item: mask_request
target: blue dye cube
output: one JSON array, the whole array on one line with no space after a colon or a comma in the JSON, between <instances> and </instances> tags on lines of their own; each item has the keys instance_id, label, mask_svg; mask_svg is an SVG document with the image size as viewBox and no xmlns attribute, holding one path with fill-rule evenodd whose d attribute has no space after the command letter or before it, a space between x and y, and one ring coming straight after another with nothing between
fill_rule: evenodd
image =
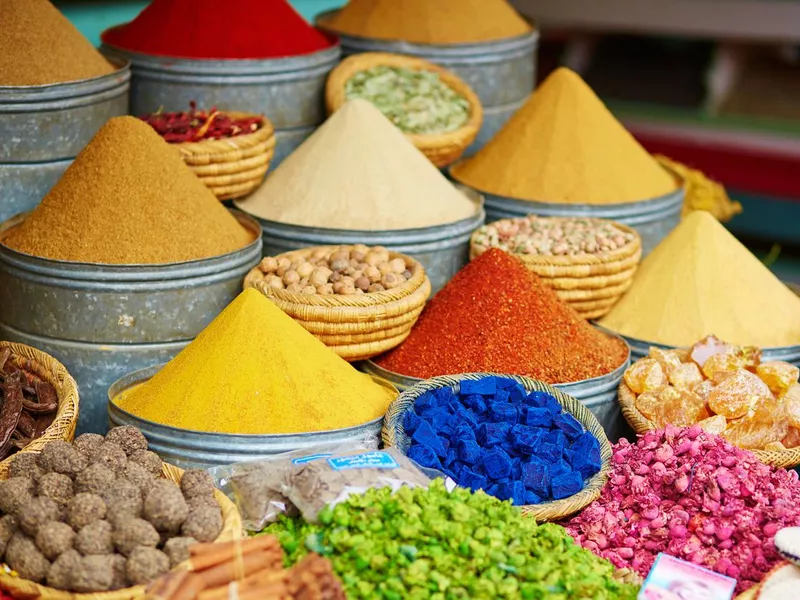
<instances>
[{"instance_id":1,"label":"blue dye cube","mask_svg":"<svg viewBox=\"0 0 800 600\"><path fill-rule=\"evenodd\" d=\"M494 403L509 403L510 399L510 394L508 390L502 389L498 389L494 396Z\"/></svg>"},{"instance_id":2,"label":"blue dye cube","mask_svg":"<svg viewBox=\"0 0 800 600\"><path fill-rule=\"evenodd\" d=\"M587 479L599 472L602 466L602 462L598 446L596 450L593 448L588 451L579 452L574 450L572 452L571 461L572 469L580 473L583 478Z\"/></svg>"},{"instance_id":3,"label":"blue dye cube","mask_svg":"<svg viewBox=\"0 0 800 600\"><path fill-rule=\"evenodd\" d=\"M562 458L562 451L561 447L556 446L553 444L543 442L538 445L536 452L537 457L551 464L556 462Z\"/></svg>"},{"instance_id":4,"label":"blue dye cube","mask_svg":"<svg viewBox=\"0 0 800 600\"><path fill-rule=\"evenodd\" d=\"M551 485L552 497L557 500L567 498L580 492L583 488L583 480L580 474L576 472L572 472L558 476L551 481Z\"/></svg>"},{"instance_id":5,"label":"blue dye cube","mask_svg":"<svg viewBox=\"0 0 800 600\"><path fill-rule=\"evenodd\" d=\"M448 425L452 422L452 416L446 411L442 409L435 409L435 410L426 412L424 416L434 430L438 432Z\"/></svg>"},{"instance_id":6,"label":"blue dye cube","mask_svg":"<svg viewBox=\"0 0 800 600\"><path fill-rule=\"evenodd\" d=\"M468 424L474 428L478 428L478 420L475 415L471 410L462 407L460 410L453 415L454 422L463 422Z\"/></svg>"},{"instance_id":7,"label":"blue dye cube","mask_svg":"<svg viewBox=\"0 0 800 600\"><path fill-rule=\"evenodd\" d=\"M463 487L470 488L473 492L481 489L485 490L488 486L488 479L484 476L477 473L465 466L459 475L458 483Z\"/></svg>"},{"instance_id":8,"label":"blue dye cube","mask_svg":"<svg viewBox=\"0 0 800 600\"><path fill-rule=\"evenodd\" d=\"M492 403L489 408L489 419L493 422L503 422L515 424L517 420L517 411L514 405L506 403Z\"/></svg>"},{"instance_id":9,"label":"blue dye cube","mask_svg":"<svg viewBox=\"0 0 800 600\"><path fill-rule=\"evenodd\" d=\"M423 445L413 445L408 452L408 457L423 467L434 469L442 470L442 466L437 455L430 447Z\"/></svg>"},{"instance_id":10,"label":"blue dye cube","mask_svg":"<svg viewBox=\"0 0 800 600\"><path fill-rule=\"evenodd\" d=\"M481 462L485 468L486 474L489 479L496 480L506 478L510 476L512 467L511 459L507 453L500 447L495 447L483 453Z\"/></svg>"},{"instance_id":11,"label":"blue dye cube","mask_svg":"<svg viewBox=\"0 0 800 600\"><path fill-rule=\"evenodd\" d=\"M460 475L463 470L466 466L463 462L457 461L455 461L450 467L450 469L454 472L457 477L453 479L455 480L458 477L460 477Z\"/></svg>"},{"instance_id":12,"label":"blue dye cube","mask_svg":"<svg viewBox=\"0 0 800 600\"><path fill-rule=\"evenodd\" d=\"M582 426L571 414L562 412L554 418L554 425L563 432L566 437L571 440L576 439L584 431Z\"/></svg>"},{"instance_id":13,"label":"blue dye cube","mask_svg":"<svg viewBox=\"0 0 800 600\"><path fill-rule=\"evenodd\" d=\"M456 448L459 460L468 465L472 465L479 461L481 457L481 448L477 442L470 440L459 440L456 444Z\"/></svg>"},{"instance_id":14,"label":"blue dye cube","mask_svg":"<svg viewBox=\"0 0 800 600\"><path fill-rule=\"evenodd\" d=\"M419 445L427 446L439 456L445 456L445 451L441 444L440 438L436 434L434 430L428 422L423 419L422 421L411 437L412 441Z\"/></svg>"},{"instance_id":15,"label":"blue dye cube","mask_svg":"<svg viewBox=\"0 0 800 600\"><path fill-rule=\"evenodd\" d=\"M536 494L532 491L528 490L525 495L525 503L528 505L535 505L541 503L542 499Z\"/></svg>"},{"instance_id":16,"label":"blue dye cube","mask_svg":"<svg viewBox=\"0 0 800 600\"><path fill-rule=\"evenodd\" d=\"M432 392L425 392L417 398L414 404L415 409L419 412L435 408L437 406L437 402L436 398Z\"/></svg>"},{"instance_id":17,"label":"blue dye cube","mask_svg":"<svg viewBox=\"0 0 800 600\"><path fill-rule=\"evenodd\" d=\"M444 459L446 456L450 446L450 441L442 436L437 436L441 447L443 452L437 454L440 458Z\"/></svg>"},{"instance_id":18,"label":"blue dye cube","mask_svg":"<svg viewBox=\"0 0 800 600\"><path fill-rule=\"evenodd\" d=\"M417 415L413 409L405 413L403 420L403 427L407 435L410 435L414 433L422 420L422 418Z\"/></svg>"},{"instance_id":19,"label":"blue dye cube","mask_svg":"<svg viewBox=\"0 0 800 600\"><path fill-rule=\"evenodd\" d=\"M533 407L529 406L527 411L525 424L529 426L543 427L548 428L553 424L553 413L546 408Z\"/></svg>"},{"instance_id":20,"label":"blue dye cube","mask_svg":"<svg viewBox=\"0 0 800 600\"><path fill-rule=\"evenodd\" d=\"M573 471L567 461L562 458L554 463L550 464L548 469L551 481L554 478Z\"/></svg>"},{"instance_id":21,"label":"blue dye cube","mask_svg":"<svg viewBox=\"0 0 800 600\"><path fill-rule=\"evenodd\" d=\"M487 404L484 398L480 395L472 394L464 397L464 405L471 409L474 413L480 415L486 412L487 408Z\"/></svg>"},{"instance_id":22,"label":"blue dye cube","mask_svg":"<svg viewBox=\"0 0 800 600\"><path fill-rule=\"evenodd\" d=\"M557 429L553 429L546 434L542 440L543 443L549 443L554 445L560 448L564 448L567 446L567 442L566 438L564 434L561 430Z\"/></svg>"},{"instance_id":23,"label":"blue dye cube","mask_svg":"<svg viewBox=\"0 0 800 600\"><path fill-rule=\"evenodd\" d=\"M512 484L508 483L497 483L497 490L495 494L493 494L495 497L503 501L512 499L513 493L513 488Z\"/></svg>"},{"instance_id":24,"label":"blue dye cube","mask_svg":"<svg viewBox=\"0 0 800 600\"><path fill-rule=\"evenodd\" d=\"M435 397L439 406L445 406L453 399L457 399L457 394L449 387L436 388L438 389L433 390L433 394Z\"/></svg>"},{"instance_id":25,"label":"blue dye cube","mask_svg":"<svg viewBox=\"0 0 800 600\"><path fill-rule=\"evenodd\" d=\"M476 440L476 434L474 428L467 423L461 422L456 426L452 436L451 437L456 440Z\"/></svg>"},{"instance_id":26,"label":"blue dye cube","mask_svg":"<svg viewBox=\"0 0 800 600\"><path fill-rule=\"evenodd\" d=\"M525 503L526 490L524 484L520 481L512 481L511 488L511 497L512 503L516 506L523 506Z\"/></svg>"},{"instance_id":27,"label":"blue dye cube","mask_svg":"<svg viewBox=\"0 0 800 600\"><path fill-rule=\"evenodd\" d=\"M443 465L448 468L452 466L453 463L457 461L458 457L457 449L453 448L449 448L447 452L446 456L443 462Z\"/></svg>"},{"instance_id":28,"label":"blue dye cube","mask_svg":"<svg viewBox=\"0 0 800 600\"><path fill-rule=\"evenodd\" d=\"M511 477L515 479L521 479L521 468L522 462L521 458L517 457L512 457L512 468Z\"/></svg>"},{"instance_id":29,"label":"blue dye cube","mask_svg":"<svg viewBox=\"0 0 800 600\"><path fill-rule=\"evenodd\" d=\"M510 432L514 449L525 454L533 454L538 446L542 441L544 436L544 431L539 428L522 425L515 425Z\"/></svg>"},{"instance_id":30,"label":"blue dye cube","mask_svg":"<svg viewBox=\"0 0 800 600\"><path fill-rule=\"evenodd\" d=\"M484 396L491 396L495 394L496 390L496 378L489 376L476 380L462 380L460 383L460 391L462 395L477 394Z\"/></svg>"},{"instance_id":31,"label":"blue dye cube","mask_svg":"<svg viewBox=\"0 0 800 600\"><path fill-rule=\"evenodd\" d=\"M512 379L505 377L497 377L496 380L496 386L498 390L508 390L518 385L518 383Z\"/></svg>"},{"instance_id":32,"label":"blue dye cube","mask_svg":"<svg viewBox=\"0 0 800 600\"><path fill-rule=\"evenodd\" d=\"M536 493L543 498L549 496L550 475L548 467L545 463L534 460L523 464L521 468L522 474L521 479L526 488Z\"/></svg>"},{"instance_id":33,"label":"blue dye cube","mask_svg":"<svg viewBox=\"0 0 800 600\"><path fill-rule=\"evenodd\" d=\"M452 419L439 429L439 435L450 438L454 433L454 428L452 425Z\"/></svg>"},{"instance_id":34,"label":"blue dye cube","mask_svg":"<svg viewBox=\"0 0 800 600\"><path fill-rule=\"evenodd\" d=\"M558 401L553 395L549 394L545 394L544 397L545 407L551 410L554 414L559 414L563 412L563 408Z\"/></svg>"},{"instance_id":35,"label":"blue dye cube","mask_svg":"<svg viewBox=\"0 0 800 600\"><path fill-rule=\"evenodd\" d=\"M527 406L537 408L545 408L546 404L545 397L548 395L544 392L534 391L527 394L524 399L524 402Z\"/></svg>"},{"instance_id":36,"label":"blue dye cube","mask_svg":"<svg viewBox=\"0 0 800 600\"><path fill-rule=\"evenodd\" d=\"M509 393L509 400L511 403L518 404L523 402L525 398L527 393L523 387L519 384L515 382L513 386L508 388L507 390Z\"/></svg>"},{"instance_id":37,"label":"blue dye cube","mask_svg":"<svg viewBox=\"0 0 800 600\"><path fill-rule=\"evenodd\" d=\"M488 486L489 487L485 489L485 492L489 495L496 497L498 497L498 492L500 485L498 484L493 484Z\"/></svg>"},{"instance_id":38,"label":"blue dye cube","mask_svg":"<svg viewBox=\"0 0 800 600\"><path fill-rule=\"evenodd\" d=\"M487 448L503 444L507 439L511 429L511 425L506 423L484 423L478 428L477 435L477 439L483 446Z\"/></svg>"}]
</instances>

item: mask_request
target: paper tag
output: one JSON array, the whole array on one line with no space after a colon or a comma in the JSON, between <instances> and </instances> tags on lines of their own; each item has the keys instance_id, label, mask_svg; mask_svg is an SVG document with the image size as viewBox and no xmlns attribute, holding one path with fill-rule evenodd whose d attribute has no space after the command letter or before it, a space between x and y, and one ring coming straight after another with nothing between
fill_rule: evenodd
<instances>
[{"instance_id":1,"label":"paper tag","mask_svg":"<svg viewBox=\"0 0 800 600\"><path fill-rule=\"evenodd\" d=\"M638 600L730 600L733 596L737 584L736 580L666 554L660 552L638 595Z\"/></svg>"},{"instance_id":2,"label":"paper tag","mask_svg":"<svg viewBox=\"0 0 800 600\"><path fill-rule=\"evenodd\" d=\"M302 457L298 458L292 460L292 464L304 464L328 457L332 455L331 453L323 453L319 454L315 454Z\"/></svg>"},{"instance_id":3,"label":"paper tag","mask_svg":"<svg viewBox=\"0 0 800 600\"><path fill-rule=\"evenodd\" d=\"M375 451L350 456L334 458L329 458L328 462L332 469L336 471L367 468L378 469L393 469L399 466L395 459L389 454L385 452Z\"/></svg>"}]
</instances>

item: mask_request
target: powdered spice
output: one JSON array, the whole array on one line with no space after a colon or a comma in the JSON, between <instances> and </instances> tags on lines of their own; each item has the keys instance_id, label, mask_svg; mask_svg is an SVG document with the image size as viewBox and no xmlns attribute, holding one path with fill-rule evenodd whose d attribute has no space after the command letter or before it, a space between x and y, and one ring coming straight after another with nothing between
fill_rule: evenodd
<instances>
[{"instance_id":1,"label":"powdered spice","mask_svg":"<svg viewBox=\"0 0 800 600\"><path fill-rule=\"evenodd\" d=\"M0 0L0 86L28 86L54 84L102 76L112 73L115 69L67 19L48 0Z\"/></svg>"},{"instance_id":2,"label":"powdered spice","mask_svg":"<svg viewBox=\"0 0 800 600\"><path fill-rule=\"evenodd\" d=\"M429 303L408 338L400 346L375 361L390 371L420 378L471 372L494 372L529 376L552 384L578 381L604 375L619 367L626 359L628 352L625 343L596 330L565 304L518 260L497 249L490 249L467 265Z\"/></svg>"}]
</instances>

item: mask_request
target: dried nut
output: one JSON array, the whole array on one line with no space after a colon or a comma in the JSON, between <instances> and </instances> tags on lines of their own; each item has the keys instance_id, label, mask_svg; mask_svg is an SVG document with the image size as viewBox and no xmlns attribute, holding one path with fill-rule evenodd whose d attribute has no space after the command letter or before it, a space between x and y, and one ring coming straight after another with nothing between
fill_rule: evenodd
<instances>
[{"instance_id":1,"label":"dried nut","mask_svg":"<svg viewBox=\"0 0 800 600\"><path fill-rule=\"evenodd\" d=\"M262 272L267 273L272 273L278 270L278 260L273 257L264 257L261 262L259 266Z\"/></svg>"}]
</instances>

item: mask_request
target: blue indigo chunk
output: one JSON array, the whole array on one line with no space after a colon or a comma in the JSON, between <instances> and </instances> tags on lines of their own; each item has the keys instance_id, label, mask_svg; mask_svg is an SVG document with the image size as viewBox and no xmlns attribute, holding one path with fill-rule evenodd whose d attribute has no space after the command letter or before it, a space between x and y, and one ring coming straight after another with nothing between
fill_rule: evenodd
<instances>
[{"instance_id":1,"label":"blue indigo chunk","mask_svg":"<svg viewBox=\"0 0 800 600\"><path fill-rule=\"evenodd\" d=\"M472 490L476 491L480 489L485 490L488 486L488 479L484 476L473 471L468 467L464 467L459 476L459 484Z\"/></svg>"},{"instance_id":2,"label":"blue indigo chunk","mask_svg":"<svg viewBox=\"0 0 800 600\"><path fill-rule=\"evenodd\" d=\"M473 394L468 396L464 399L463 404L469 408L477 415L481 415L486 412L487 408L487 404L482 396Z\"/></svg>"},{"instance_id":3,"label":"blue indigo chunk","mask_svg":"<svg viewBox=\"0 0 800 600\"><path fill-rule=\"evenodd\" d=\"M562 412L554 418L554 423L556 427L563 432L568 439L573 440L577 438L584 430L582 426L571 414Z\"/></svg>"},{"instance_id":4,"label":"blue indigo chunk","mask_svg":"<svg viewBox=\"0 0 800 600\"><path fill-rule=\"evenodd\" d=\"M460 461L468 465L472 465L476 463L480 460L482 453L481 447L476 441L468 440L459 440L456 445L456 449L458 453L458 457Z\"/></svg>"},{"instance_id":5,"label":"blue indigo chunk","mask_svg":"<svg viewBox=\"0 0 800 600\"><path fill-rule=\"evenodd\" d=\"M553 422L553 415L551 411L545 408L533 407L529 407L527 411L525 424L529 426L543 427L548 428L552 426Z\"/></svg>"},{"instance_id":6,"label":"blue indigo chunk","mask_svg":"<svg viewBox=\"0 0 800 600\"><path fill-rule=\"evenodd\" d=\"M510 435L511 425L506 423L485 423L479 427L477 437L478 441L485 447L491 447L505 443Z\"/></svg>"},{"instance_id":7,"label":"blue indigo chunk","mask_svg":"<svg viewBox=\"0 0 800 600\"><path fill-rule=\"evenodd\" d=\"M541 442L552 444L560 448L565 448L567 445L567 441L566 437L563 432L557 429L553 429L546 434Z\"/></svg>"},{"instance_id":8,"label":"blue indigo chunk","mask_svg":"<svg viewBox=\"0 0 800 600\"><path fill-rule=\"evenodd\" d=\"M511 387L507 390L509 394L509 401L516 404L521 403L525 400L527 393L521 385L515 383L515 385Z\"/></svg>"},{"instance_id":9,"label":"blue indigo chunk","mask_svg":"<svg viewBox=\"0 0 800 600\"><path fill-rule=\"evenodd\" d=\"M460 383L460 391L462 395L477 394L484 396L491 396L495 394L496 390L496 377L484 377L477 380L462 380Z\"/></svg>"},{"instance_id":10,"label":"blue indigo chunk","mask_svg":"<svg viewBox=\"0 0 800 600\"><path fill-rule=\"evenodd\" d=\"M512 467L511 458L502 448L496 447L485 452L482 458L482 463L486 471L487 476L492 480L496 480L506 478L510 476Z\"/></svg>"},{"instance_id":11,"label":"blue indigo chunk","mask_svg":"<svg viewBox=\"0 0 800 600\"><path fill-rule=\"evenodd\" d=\"M423 467L434 469L442 470L442 466L437 455L430 447L423 445L413 445L408 452L408 457Z\"/></svg>"},{"instance_id":12,"label":"blue indigo chunk","mask_svg":"<svg viewBox=\"0 0 800 600\"><path fill-rule=\"evenodd\" d=\"M436 398L432 392L425 392L417 398L414 404L415 409L419 412L435 408L437 406L437 402Z\"/></svg>"},{"instance_id":13,"label":"blue indigo chunk","mask_svg":"<svg viewBox=\"0 0 800 600\"><path fill-rule=\"evenodd\" d=\"M539 428L531 427L524 425L515 425L511 430L510 434L513 441L513 446L515 450L525 454L531 454L535 453L536 449L542 441L544 436L544 431Z\"/></svg>"},{"instance_id":14,"label":"blue indigo chunk","mask_svg":"<svg viewBox=\"0 0 800 600\"><path fill-rule=\"evenodd\" d=\"M525 505L526 489L524 485L521 481L517 480L511 483L511 499L513 504L517 506L521 506Z\"/></svg>"},{"instance_id":15,"label":"blue indigo chunk","mask_svg":"<svg viewBox=\"0 0 800 600\"><path fill-rule=\"evenodd\" d=\"M525 501L526 505L534 505L542 503L542 498L533 492L528 490L525 495Z\"/></svg>"},{"instance_id":16,"label":"blue indigo chunk","mask_svg":"<svg viewBox=\"0 0 800 600\"><path fill-rule=\"evenodd\" d=\"M583 489L583 479L579 473L575 472L571 472L552 479L551 484L552 497L557 500L567 498L576 494Z\"/></svg>"},{"instance_id":17,"label":"blue indigo chunk","mask_svg":"<svg viewBox=\"0 0 800 600\"><path fill-rule=\"evenodd\" d=\"M543 442L537 447L536 456L552 464L562 459L562 448L553 444Z\"/></svg>"},{"instance_id":18,"label":"blue indigo chunk","mask_svg":"<svg viewBox=\"0 0 800 600\"><path fill-rule=\"evenodd\" d=\"M505 403L492 403L489 408L489 419L493 422L504 422L512 424L515 424L517 420L517 408L511 404Z\"/></svg>"},{"instance_id":19,"label":"blue indigo chunk","mask_svg":"<svg viewBox=\"0 0 800 600\"><path fill-rule=\"evenodd\" d=\"M549 497L550 474L548 465L538 460L531 460L533 461L523 464L521 468L522 474L521 479L526 488L536 493L541 497Z\"/></svg>"},{"instance_id":20,"label":"blue indigo chunk","mask_svg":"<svg viewBox=\"0 0 800 600\"><path fill-rule=\"evenodd\" d=\"M570 472L573 470L567 462L563 458L549 465L549 472L551 480L554 478Z\"/></svg>"},{"instance_id":21,"label":"blue indigo chunk","mask_svg":"<svg viewBox=\"0 0 800 600\"><path fill-rule=\"evenodd\" d=\"M403 420L403 428L408 436L414 433L423 419L417 415L413 409L405 413Z\"/></svg>"}]
</instances>

